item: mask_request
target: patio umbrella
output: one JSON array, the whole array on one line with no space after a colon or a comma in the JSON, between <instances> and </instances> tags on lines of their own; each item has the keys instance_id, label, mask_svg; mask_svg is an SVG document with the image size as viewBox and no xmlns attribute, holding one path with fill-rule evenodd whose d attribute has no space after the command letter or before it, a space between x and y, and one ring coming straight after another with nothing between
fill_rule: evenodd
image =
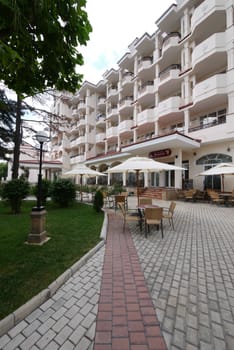
<instances>
[{"instance_id":1,"label":"patio umbrella","mask_svg":"<svg viewBox=\"0 0 234 350\"><path fill-rule=\"evenodd\" d=\"M165 170L183 170L183 168L172 165L165 163L158 162L150 158L135 156L137 157L133 157L129 158L122 163L114 167L107 170L108 173L123 173L132 172L136 173L137 197L139 203L139 173L142 172L159 172Z\"/></svg>"},{"instance_id":2,"label":"patio umbrella","mask_svg":"<svg viewBox=\"0 0 234 350\"><path fill-rule=\"evenodd\" d=\"M220 163L215 166L207 170L202 172L199 174L197 175L206 176L220 175L222 179L222 190L224 193L224 175L234 175L234 164L232 163Z\"/></svg>"},{"instance_id":3,"label":"patio umbrella","mask_svg":"<svg viewBox=\"0 0 234 350\"><path fill-rule=\"evenodd\" d=\"M105 176L107 175L97 171L96 171L88 167L83 163L80 163L74 168L69 171L64 173L63 176L66 177L70 177L78 175L80 175L80 190L81 202L82 200L82 188L83 176L93 177L96 176Z\"/></svg>"}]
</instances>

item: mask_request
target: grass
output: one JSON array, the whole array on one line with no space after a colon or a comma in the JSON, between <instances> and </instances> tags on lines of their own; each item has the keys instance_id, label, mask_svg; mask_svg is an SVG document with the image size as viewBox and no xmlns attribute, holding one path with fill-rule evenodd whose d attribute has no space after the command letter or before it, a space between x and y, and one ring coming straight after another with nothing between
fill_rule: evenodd
<instances>
[{"instance_id":1,"label":"grass","mask_svg":"<svg viewBox=\"0 0 234 350\"><path fill-rule=\"evenodd\" d=\"M5 317L49 285L52 282L69 267L77 261L100 241L100 234L103 221L103 213L96 213L92 207L84 204L76 203L71 207L63 209L55 207L51 202L46 205L47 214L46 219L46 227L47 233L51 238L47 243L42 246L31 246L24 244L30 231L31 222L30 215L31 209L36 203L25 201L22 208L22 213L17 215L12 215L4 204L0 201L0 312L0 319Z\"/></svg>"}]
</instances>

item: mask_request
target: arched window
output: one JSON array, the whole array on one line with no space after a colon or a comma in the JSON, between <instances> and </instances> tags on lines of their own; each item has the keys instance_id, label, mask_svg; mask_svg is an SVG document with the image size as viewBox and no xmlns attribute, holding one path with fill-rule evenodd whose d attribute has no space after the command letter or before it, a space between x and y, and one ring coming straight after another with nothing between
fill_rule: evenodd
<instances>
[{"instance_id":1,"label":"arched window","mask_svg":"<svg viewBox=\"0 0 234 350\"><path fill-rule=\"evenodd\" d=\"M213 154L209 154L202 157L197 160L196 163L198 165L214 165L220 163L227 163L232 162L232 157L228 155L224 154L215 153Z\"/></svg>"}]
</instances>

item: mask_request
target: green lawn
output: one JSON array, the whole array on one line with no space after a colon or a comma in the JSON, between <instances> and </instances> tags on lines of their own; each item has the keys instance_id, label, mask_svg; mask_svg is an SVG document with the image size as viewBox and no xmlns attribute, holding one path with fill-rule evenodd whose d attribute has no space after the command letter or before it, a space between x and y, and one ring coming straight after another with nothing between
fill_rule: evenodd
<instances>
[{"instance_id":1,"label":"green lawn","mask_svg":"<svg viewBox=\"0 0 234 350\"><path fill-rule=\"evenodd\" d=\"M30 214L32 206L36 203L30 202L24 202L21 214L15 215L10 214L9 209L0 201L0 307L0 320L23 304L32 297L45 288L70 266L78 260L100 241L100 234L103 221L103 213L96 213L92 207L84 204L76 203L70 208L63 209L55 207L51 202L46 207L47 212L46 223L47 234L52 238L47 243L42 246L31 246L24 244L30 231L31 221Z\"/></svg>"}]
</instances>

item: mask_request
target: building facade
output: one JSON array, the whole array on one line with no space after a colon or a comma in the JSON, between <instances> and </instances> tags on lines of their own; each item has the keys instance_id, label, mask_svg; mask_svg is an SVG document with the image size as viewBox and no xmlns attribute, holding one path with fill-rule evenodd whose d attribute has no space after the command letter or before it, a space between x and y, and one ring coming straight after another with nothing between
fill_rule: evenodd
<instances>
[{"instance_id":1,"label":"building facade","mask_svg":"<svg viewBox=\"0 0 234 350\"><path fill-rule=\"evenodd\" d=\"M96 85L86 81L74 96L64 94L58 97L54 105L54 111L64 117L60 128L54 132L52 139L52 158L63 162L63 172L72 169L78 162L83 162L99 171L104 171L131 156L137 155L151 157L158 161L184 167L187 170L146 175L142 179L144 187L154 186L183 188L188 185L198 189L211 188L221 189L220 178L196 176L201 172L221 162L233 162L234 154L234 0L178 0L176 4L171 5L168 9L156 22L156 31L151 35L144 33L141 38L136 38L129 46L128 51L118 62L118 69L111 69L105 72L101 81ZM234 187L234 176L225 176L225 189L230 192ZM114 174L108 176L107 183L112 184ZM124 179L124 185L131 181L131 174L129 179Z\"/></svg>"},{"instance_id":2,"label":"building facade","mask_svg":"<svg viewBox=\"0 0 234 350\"><path fill-rule=\"evenodd\" d=\"M26 177L30 184L36 185L38 181L39 163L39 148L34 147L30 144L26 142L23 142L20 147L19 172L19 176L23 176ZM48 180L53 181L61 176L62 170L62 164L60 160L51 160L50 155L48 151L43 150L42 159L42 174L43 178ZM8 172L7 179L8 181L12 179L12 174L13 156L8 162Z\"/></svg>"}]
</instances>

